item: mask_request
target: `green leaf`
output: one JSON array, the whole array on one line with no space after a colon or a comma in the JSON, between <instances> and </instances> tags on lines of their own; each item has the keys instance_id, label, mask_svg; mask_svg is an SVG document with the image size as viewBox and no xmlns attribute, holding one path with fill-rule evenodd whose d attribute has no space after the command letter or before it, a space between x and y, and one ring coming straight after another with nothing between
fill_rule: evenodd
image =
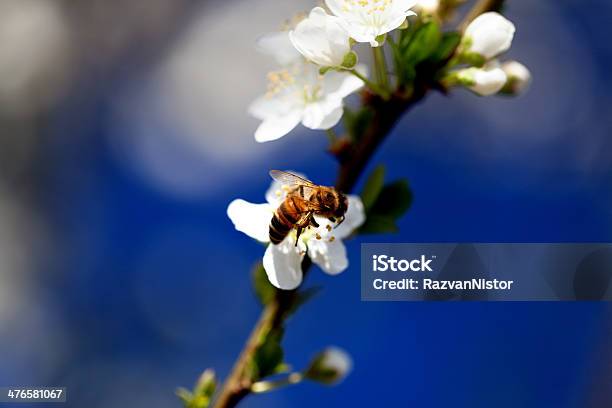
<instances>
[{"instance_id":1,"label":"green leaf","mask_svg":"<svg viewBox=\"0 0 612 408\"><path fill-rule=\"evenodd\" d=\"M206 397L210 399L213 395L215 391L216 387L216 377L214 371L211 369L206 369L200 377L194 389L194 395L200 395Z\"/></svg>"},{"instance_id":2,"label":"green leaf","mask_svg":"<svg viewBox=\"0 0 612 408\"><path fill-rule=\"evenodd\" d=\"M176 394L182 402L185 407L189 406L190 402L193 398L193 394L188 390L185 388L181 387L176 390Z\"/></svg>"},{"instance_id":3,"label":"green leaf","mask_svg":"<svg viewBox=\"0 0 612 408\"><path fill-rule=\"evenodd\" d=\"M405 64L414 66L430 57L438 47L442 38L440 29L437 23L431 20L430 22L423 24L413 35L406 49L404 57L405 59Z\"/></svg>"},{"instance_id":4,"label":"green leaf","mask_svg":"<svg viewBox=\"0 0 612 408\"><path fill-rule=\"evenodd\" d=\"M438 47L432 56L433 59L437 61L442 61L447 59L451 57L454 52L459 44L461 40L461 35L456 32L448 32L444 33Z\"/></svg>"},{"instance_id":5,"label":"green leaf","mask_svg":"<svg viewBox=\"0 0 612 408\"><path fill-rule=\"evenodd\" d=\"M384 165L378 165L372 172L368 178L361 193L361 197L366 213L369 213L369 209L374 205L377 199L383 188L384 182L385 173L385 169Z\"/></svg>"},{"instance_id":6,"label":"green leaf","mask_svg":"<svg viewBox=\"0 0 612 408\"><path fill-rule=\"evenodd\" d=\"M265 305L274 299L277 293L277 289L269 282L267 275L261 261L254 266L252 273L252 277L253 287L256 295L261 304Z\"/></svg>"},{"instance_id":7,"label":"green leaf","mask_svg":"<svg viewBox=\"0 0 612 408\"><path fill-rule=\"evenodd\" d=\"M286 313L290 315L296 312L298 309L300 307L309 301L317 295L322 289L321 287L318 286L314 287L299 291L296 295L289 309Z\"/></svg>"},{"instance_id":8,"label":"green leaf","mask_svg":"<svg viewBox=\"0 0 612 408\"><path fill-rule=\"evenodd\" d=\"M364 107L357 111L351 111L346 108L343 117L345 127L348 133L354 141L358 141L362 139L363 134L368 127L370 123L373 116L373 111L369 109Z\"/></svg>"},{"instance_id":9,"label":"green leaf","mask_svg":"<svg viewBox=\"0 0 612 408\"><path fill-rule=\"evenodd\" d=\"M367 218L365 223L360 227L359 232L361 234L374 234L391 233L395 233L399 231L394 218L393 217L377 214L370 214Z\"/></svg>"},{"instance_id":10,"label":"green leaf","mask_svg":"<svg viewBox=\"0 0 612 408\"><path fill-rule=\"evenodd\" d=\"M251 374L253 380L258 380L277 373L283 370L285 366L283 363L284 353L280 343L283 336L283 329L279 328L271 331L266 335L254 354L253 360L255 372Z\"/></svg>"},{"instance_id":11,"label":"green leaf","mask_svg":"<svg viewBox=\"0 0 612 408\"><path fill-rule=\"evenodd\" d=\"M378 214L390 217L394 219L398 219L405 214L412 204L413 196L406 179L402 179L386 185L382 190L371 210L371 214Z\"/></svg>"},{"instance_id":12,"label":"green leaf","mask_svg":"<svg viewBox=\"0 0 612 408\"><path fill-rule=\"evenodd\" d=\"M216 377L214 371L211 369L206 369L199 378L194 388L193 392L181 387L176 390L176 394L181 400L185 408L207 408L211 403L216 387Z\"/></svg>"}]
</instances>

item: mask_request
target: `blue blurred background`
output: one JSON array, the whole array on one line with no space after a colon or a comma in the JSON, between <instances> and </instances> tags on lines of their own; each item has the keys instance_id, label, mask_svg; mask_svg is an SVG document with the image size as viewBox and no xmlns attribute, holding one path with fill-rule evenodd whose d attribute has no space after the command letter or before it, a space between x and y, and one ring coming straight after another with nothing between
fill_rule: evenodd
<instances>
[{"instance_id":1,"label":"blue blurred background","mask_svg":"<svg viewBox=\"0 0 612 408\"><path fill-rule=\"evenodd\" d=\"M254 50L255 37L278 28L285 18L313 6L313 2L155 0L132 2L113 0L64 1L1 0L0 15L0 385L67 385L70 407L179 407L174 388L191 385L205 367L214 367L221 376L227 374L260 310L250 288L249 270L264 249L234 229L224 212L234 197L263 203L270 168L295 169L323 184L332 184L337 165L326 152L325 134L301 129L274 143L258 145L251 136L258 122L246 116L246 105L265 88L265 72L274 66ZM329 388L307 384L244 400L244 407L379 406L446 407L612 407L612 308L607 303L365 303L360 301L358 254L360 242L409 241L543 242L612 241L612 8L610 1L510 0L506 15L518 25L510 56L528 65L535 79L528 93L519 98L479 98L460 90L445 98L435 94L403 119L371 164L386 163L389 179L408 177L416 198L397 235L360 237L349 244L351 267L337 278L316 270L307 283L324 285L325 291L291 320L284 343L288 362L301 368L315 352L330 344L340 346L354 357L354 371L340 386Z\"/></svg>"}]
</instances>

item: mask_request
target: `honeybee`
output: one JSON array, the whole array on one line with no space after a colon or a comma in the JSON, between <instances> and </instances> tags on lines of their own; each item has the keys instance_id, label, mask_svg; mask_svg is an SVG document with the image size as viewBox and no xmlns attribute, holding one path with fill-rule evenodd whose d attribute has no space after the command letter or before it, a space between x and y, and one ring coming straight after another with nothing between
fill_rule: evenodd
<instances>
[{"instance_id":1,"label":"honeybee","mask_svg":"<svg viewBox=\"0 0 612 408\"><path fill-rule=\"evenodd\" d=\"M274 244L280 244L293 228L297 230L296 245L303 230L311 226L320 227L314 218L315 215L322 216L339 225L343 222L348 208L348 200L346 196L332 187L317 185L310 181L291 173L277 170L271 170L270 175L273 179L282 183L287 190L287 196L276 210L269 226L269 233L270 241Z\"/></svg>"}]
</instances>

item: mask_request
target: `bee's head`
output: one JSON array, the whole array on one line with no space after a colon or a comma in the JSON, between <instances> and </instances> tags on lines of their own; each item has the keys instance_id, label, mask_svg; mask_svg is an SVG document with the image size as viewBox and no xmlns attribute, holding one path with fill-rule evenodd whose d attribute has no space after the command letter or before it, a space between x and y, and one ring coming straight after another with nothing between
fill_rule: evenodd
<instances>
[{"instance_id":1,"label":"bee's head","mask_svg":"<svg viewBox=\"0 0 612 408\"><path fill-rule=\"evenodd\" d=\"M326 188L321 191L320 198L321 203L324 208L333 216L339 218L343 216L346 212L348 207L348 201L345 195L337 191L333 188Z\"/></svg>"}]
</instances>

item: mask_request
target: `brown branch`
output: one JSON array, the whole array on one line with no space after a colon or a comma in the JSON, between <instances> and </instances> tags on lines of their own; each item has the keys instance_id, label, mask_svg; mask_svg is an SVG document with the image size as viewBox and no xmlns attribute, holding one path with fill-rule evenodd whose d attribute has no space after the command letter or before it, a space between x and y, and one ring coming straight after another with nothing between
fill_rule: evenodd
<instances>
[{"instance_id":1,"label":"brown branch","mask_svg":"<svg viewBox=\"0 0 612 408\"><path fill-rule=\"evenodd\" d=\"M462 32L465 30L469 23L481 14L490 11L499 11L502 7L504 3L504 0L478 0L466 15L462 21L459 26L459 30Z\"/></svg>"}]
</instances>

